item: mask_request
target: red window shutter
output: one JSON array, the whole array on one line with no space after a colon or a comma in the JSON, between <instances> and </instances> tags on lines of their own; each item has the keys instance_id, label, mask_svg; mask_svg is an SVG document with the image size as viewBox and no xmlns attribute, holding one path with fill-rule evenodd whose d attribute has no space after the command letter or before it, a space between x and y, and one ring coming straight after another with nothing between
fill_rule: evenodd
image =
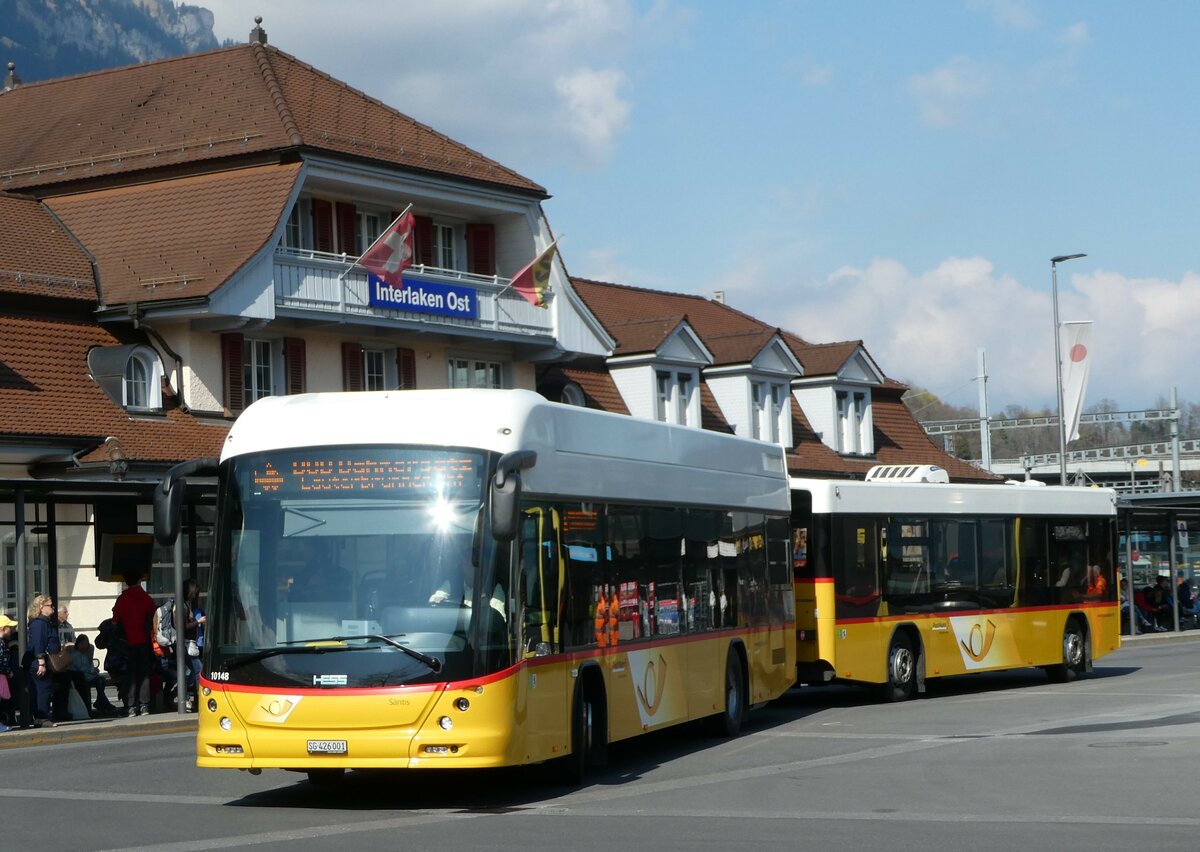
<instances>
[{"instance_id":1,"label":"red window shutter","mask_svg":"<svg viewBox=\"0 0 1200 852\"><path fill-rule=\"evenodd\" d=\"M433 266L433 227L432 218L425 216L414 216L414 263L418 265Z\"/></svg>"},{"instance_id":2,"label":"red window shutter","mask_svg":"<svg viewBox=\"0 0 1200 852\"><path fill-rule=\"evenodd\" d=\"M363 347L359 344L350 342L343 342L342 347L344 390L349 391L362 391L364 387Z\"/></svg>"},{"instance_id":3,"label":"red window shutter","mask_svg":"<svg viewBox=\"0 0 1200 852\"><path fill-rule=\"evenodd\" d=\"M338 251L345 254L357 256L359 254L357 234L358 220L355 204L340 202L337 205Z\"/></svg>"},{"instance_id":4,"label":"red window shutter","mask_svg":"<svg viewBox=\"0 0 1200 852\"><path fill-rule=\"evenodd\" d=\"M286 388L288 394L300 394L306 391L306 349L305 340L301 338L285 338L283 342L283 353L286 376Z\"/></svg>"},{"instance_id":5,"label":"red window shutter","mask_svg":"<svg viewBox=\"0 0 1200 852\"><path fill-rule=\"evenodd\" d=\"M333 207L332 202L322 199L313 199L311 212L314 237L314 246L316 251L333 253L334 249L333 230Z\"/></svg>"},{"instance_id":6,"label":"red window shutter","mask_svg":"<svg viewBox=\"0 0 1200 852\"><path fill-rule=\"evenodd\" d=\"M222 371L223 377L225 406L231 412L240 412L244 407L243 351L244 336L240 333L233 332L221 334Z\"/></svg>"},{"instance_id":7,"label":"red window shutter","mask_svg":"<svg viewBox=\"0 0 1200 852\"><path fill-rule=\"evenodd\" d=\"M416 388L416 380L415 351L409 348L397 348L397 364L399 380L399 389L407 390Z\"/></svg>"},{"instance_id":8,"label":"red window shutter","mask_svg":"<svg viewBox=\"0 0 1200 852\"><path fill-rule=\"evenodd\" d=\"M475 274L491 276L495 274L495 232L494 225L490 223L476 223L466 225L467 258L468 272Z\"/></svg>"}]
</instances>

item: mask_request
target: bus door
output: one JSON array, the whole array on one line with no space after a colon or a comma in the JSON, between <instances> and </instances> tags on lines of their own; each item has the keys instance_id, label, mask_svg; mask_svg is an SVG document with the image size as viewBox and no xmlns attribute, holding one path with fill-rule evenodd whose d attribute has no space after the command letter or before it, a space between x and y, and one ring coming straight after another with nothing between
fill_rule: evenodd
<instances>
[{"instance_id":1,"label":"bus door","mask_svg":"<svg viewBox=\"0 0 1200 852\"><path fill-rule=\"evenodd\" d=\"M568 716L564 709L569 698L563 698L568 692L567 665L558 655L562 649L562 596L564 592L564 565L561 556L561 522L559 512L550 506L534 506L524 509L519 544L517 591L520 613L522 663L519 667L516 688L515 728L523 732L526 754L534 761L548 758L569 741Z\"/></svg>"}]
</instances>

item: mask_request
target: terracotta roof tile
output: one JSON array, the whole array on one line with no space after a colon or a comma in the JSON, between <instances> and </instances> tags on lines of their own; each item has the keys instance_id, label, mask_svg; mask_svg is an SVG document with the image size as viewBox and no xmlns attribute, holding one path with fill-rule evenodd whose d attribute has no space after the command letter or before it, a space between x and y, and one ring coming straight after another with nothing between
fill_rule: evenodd
<instances>
[{"instance_id":1,"label":"terracotta roof tile","mask_svg":"<svg viewBox=\"0 0 1200 852\"><path fill-rule=\"evenodd\" d=\"M100 445L108 436L117 437L129 461L171 462L218 454L228 428L228 423L205 424L177 409L163 415L132 417L111 400L88 375L87 351L95 346L109 346L124 343L90 319L52 319L0 313L0 436L89 437L79 449Z\"/></svg>"},{"instance_id":2,"label":"terracotta roof tile","mask_svg":"<svg viewBox=\"0 0 1200 852\"><path fill-rule=\"evenodd\" d=\"M50 185L169 166L303 146L358 156L430 172L497 184L545 196L543 187L273 47L247 44L51 81L25 84L0 95L0 189Z\"/></svg>"},{"instance_id":3,"label":"terracotta roof tile","mask_svg":"<svg viewBox=\"0 0 1200 852\"><path fill-rule=\"evenodd\" d=\"M91 267L86 254L38 201L0 193L0 268L0 293L45 296L96 303L97 295Z\"/></svg>"},{"instance_id":4,"label":"terracotta roof tile","mask_svg":"<svg viewBox=\"0 0 1200 852\"><path fill-rule=\"evenodd\" d=\"M47 204L96 257L103 300L108 305L206 296L221 285L269 242L282 215L302 166L294 163L233 170L48 199Z\"/></svg>"},{"instance_id":5,"label":"terracotta roof tile","mask_svg":"<svg viewBox=\"0 0 1200 852\"><path fill-rule=\"evenodd\" d=\"M684 314L675 316L633 319L617 322L605 330L618 342L613 354L624 355L652 352L656 351L675 330L688 319Z\"/></svg>"},{"instance_id":6,"label":"terracotta roof tile","mask_svg":"<svg viewBox=\"0 0 1200 852\"><path fill-rule=\"evenodd\" d=\"M609 333L621 340L621 325L631 322L631 318L677 318L685 316L688 323L712 350L709 338L726 334L731 342L735 340L734 335L746 335L747 342L768 327L759 321L728 306L699 296L650 290L572 277L571 282L576 292ZM742 357L748 349L735 345L730 346L731 357ZM763 345L771 338L769 333L761 339ZM721 360L716 363L740 363L742 362Z\"/></svg>"},{"instance_id":7,"label":"terracotta roof tile","mask_svg":"<svg viewBox=\"0 0 1200 852\"><path fill-rule=\"evenodd\" d=\"M806 377L836 375L846 363L863 345L861 340L820 344L809 343L789 333L784 333L784 339L804 367Z\"/></svg>"},{"instance_id":8,"label":"terracotta roof tile","mask_svg":"<svg viewBox=\"0 0 1200 852\"><path fill-rule=\"evenodd\" d=\"M548 365L539 372L538 383L539 389L546 387L557 391L567 382L574 382L583 390L588 407L628 416L629 412L609 372L601 366L596 368L567 365Z\"/></svg>"}]
</instances>

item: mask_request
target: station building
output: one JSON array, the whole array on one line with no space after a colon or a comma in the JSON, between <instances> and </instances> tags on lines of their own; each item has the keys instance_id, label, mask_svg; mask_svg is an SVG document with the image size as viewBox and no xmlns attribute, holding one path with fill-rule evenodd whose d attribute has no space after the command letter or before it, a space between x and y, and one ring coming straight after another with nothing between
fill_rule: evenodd
<instances>
[{"instance_id":1,"label":"station building","mask_svg":"<svg viewBox=\"0 0 1200 852\"><path fill-rule=\"evenodd\" d=\"M272 394L470 386L528 388L566 402L780 442L795 473L860 478L873 463L941 464L958 480L994 479L942 452L927 438L900 401L904 386L887 378L860 341L815 345L710 299L571 278L556 257L545 308L532 305L510 286L512 276L554 240L541 203L550 196L537 183L274 47L257 26L246 45L57 80L23 83L11 72L0 94L0 430L0 609L21 621L31 594L45 590L70 607L73 626L89 633L108 615L118 589L100 570L112 541L151 529L151 489L166 470L181 460L219 454L232 420L254 400ZM415 213L414 265L405 271L405 302L381 305L355 259L406 208ZM185 572L206 582L212 532L212 492L202 485L192 491L184 512ZM171 553L159 549L147 587L156 596L172 592Z\"/></svg>"}]
</instances>

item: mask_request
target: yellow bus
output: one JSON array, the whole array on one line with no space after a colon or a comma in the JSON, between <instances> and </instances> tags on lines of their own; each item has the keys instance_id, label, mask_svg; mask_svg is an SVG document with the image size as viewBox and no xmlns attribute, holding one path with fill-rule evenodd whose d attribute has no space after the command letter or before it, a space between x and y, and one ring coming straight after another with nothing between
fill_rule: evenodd
<instances>
[{"instance_id":1,"label":"yellow bus","mask_svg":"<svg viewBox=\"0 0 1200 852\"><path fill-rule=\"evenodd\" d=\"M1056 680L1070 680L1091 669L1093 660L1120 647L1120 624L1114 568L1116 563L1115 494L1110 489L1044 486L1012 482L1002 485L950 484L944 470L936 466L891 466L872 467L865 482L793 478L793 563L796 595L798 682L810 685L839 681L876 685L885 699L899 702L923 691L928 678L1031 666L1042 667Z\"/></svg>"},{"instance_id":2,"label":"yellow bus","mask_svg":"<svg viewBox=\"0 0 1200 852\"><path fill-rule=\"evenodd\" d=\"M795 667L788 480L781 446L553 403L530 391L443 390L276 396L253 403L234 423L219 463L215 552L199 703L198 766L258 770L272 768L307 772L314 783L330 783L354 768L436 769L511 766L558 760L563 776L577 781L605 757L608 744L675 724L707 718L720 733L736 735L749 708L777 697L794 683ZM168 476L155 500L160 537L169 537L179 490Z\"/></svg>"}]
</instances>

